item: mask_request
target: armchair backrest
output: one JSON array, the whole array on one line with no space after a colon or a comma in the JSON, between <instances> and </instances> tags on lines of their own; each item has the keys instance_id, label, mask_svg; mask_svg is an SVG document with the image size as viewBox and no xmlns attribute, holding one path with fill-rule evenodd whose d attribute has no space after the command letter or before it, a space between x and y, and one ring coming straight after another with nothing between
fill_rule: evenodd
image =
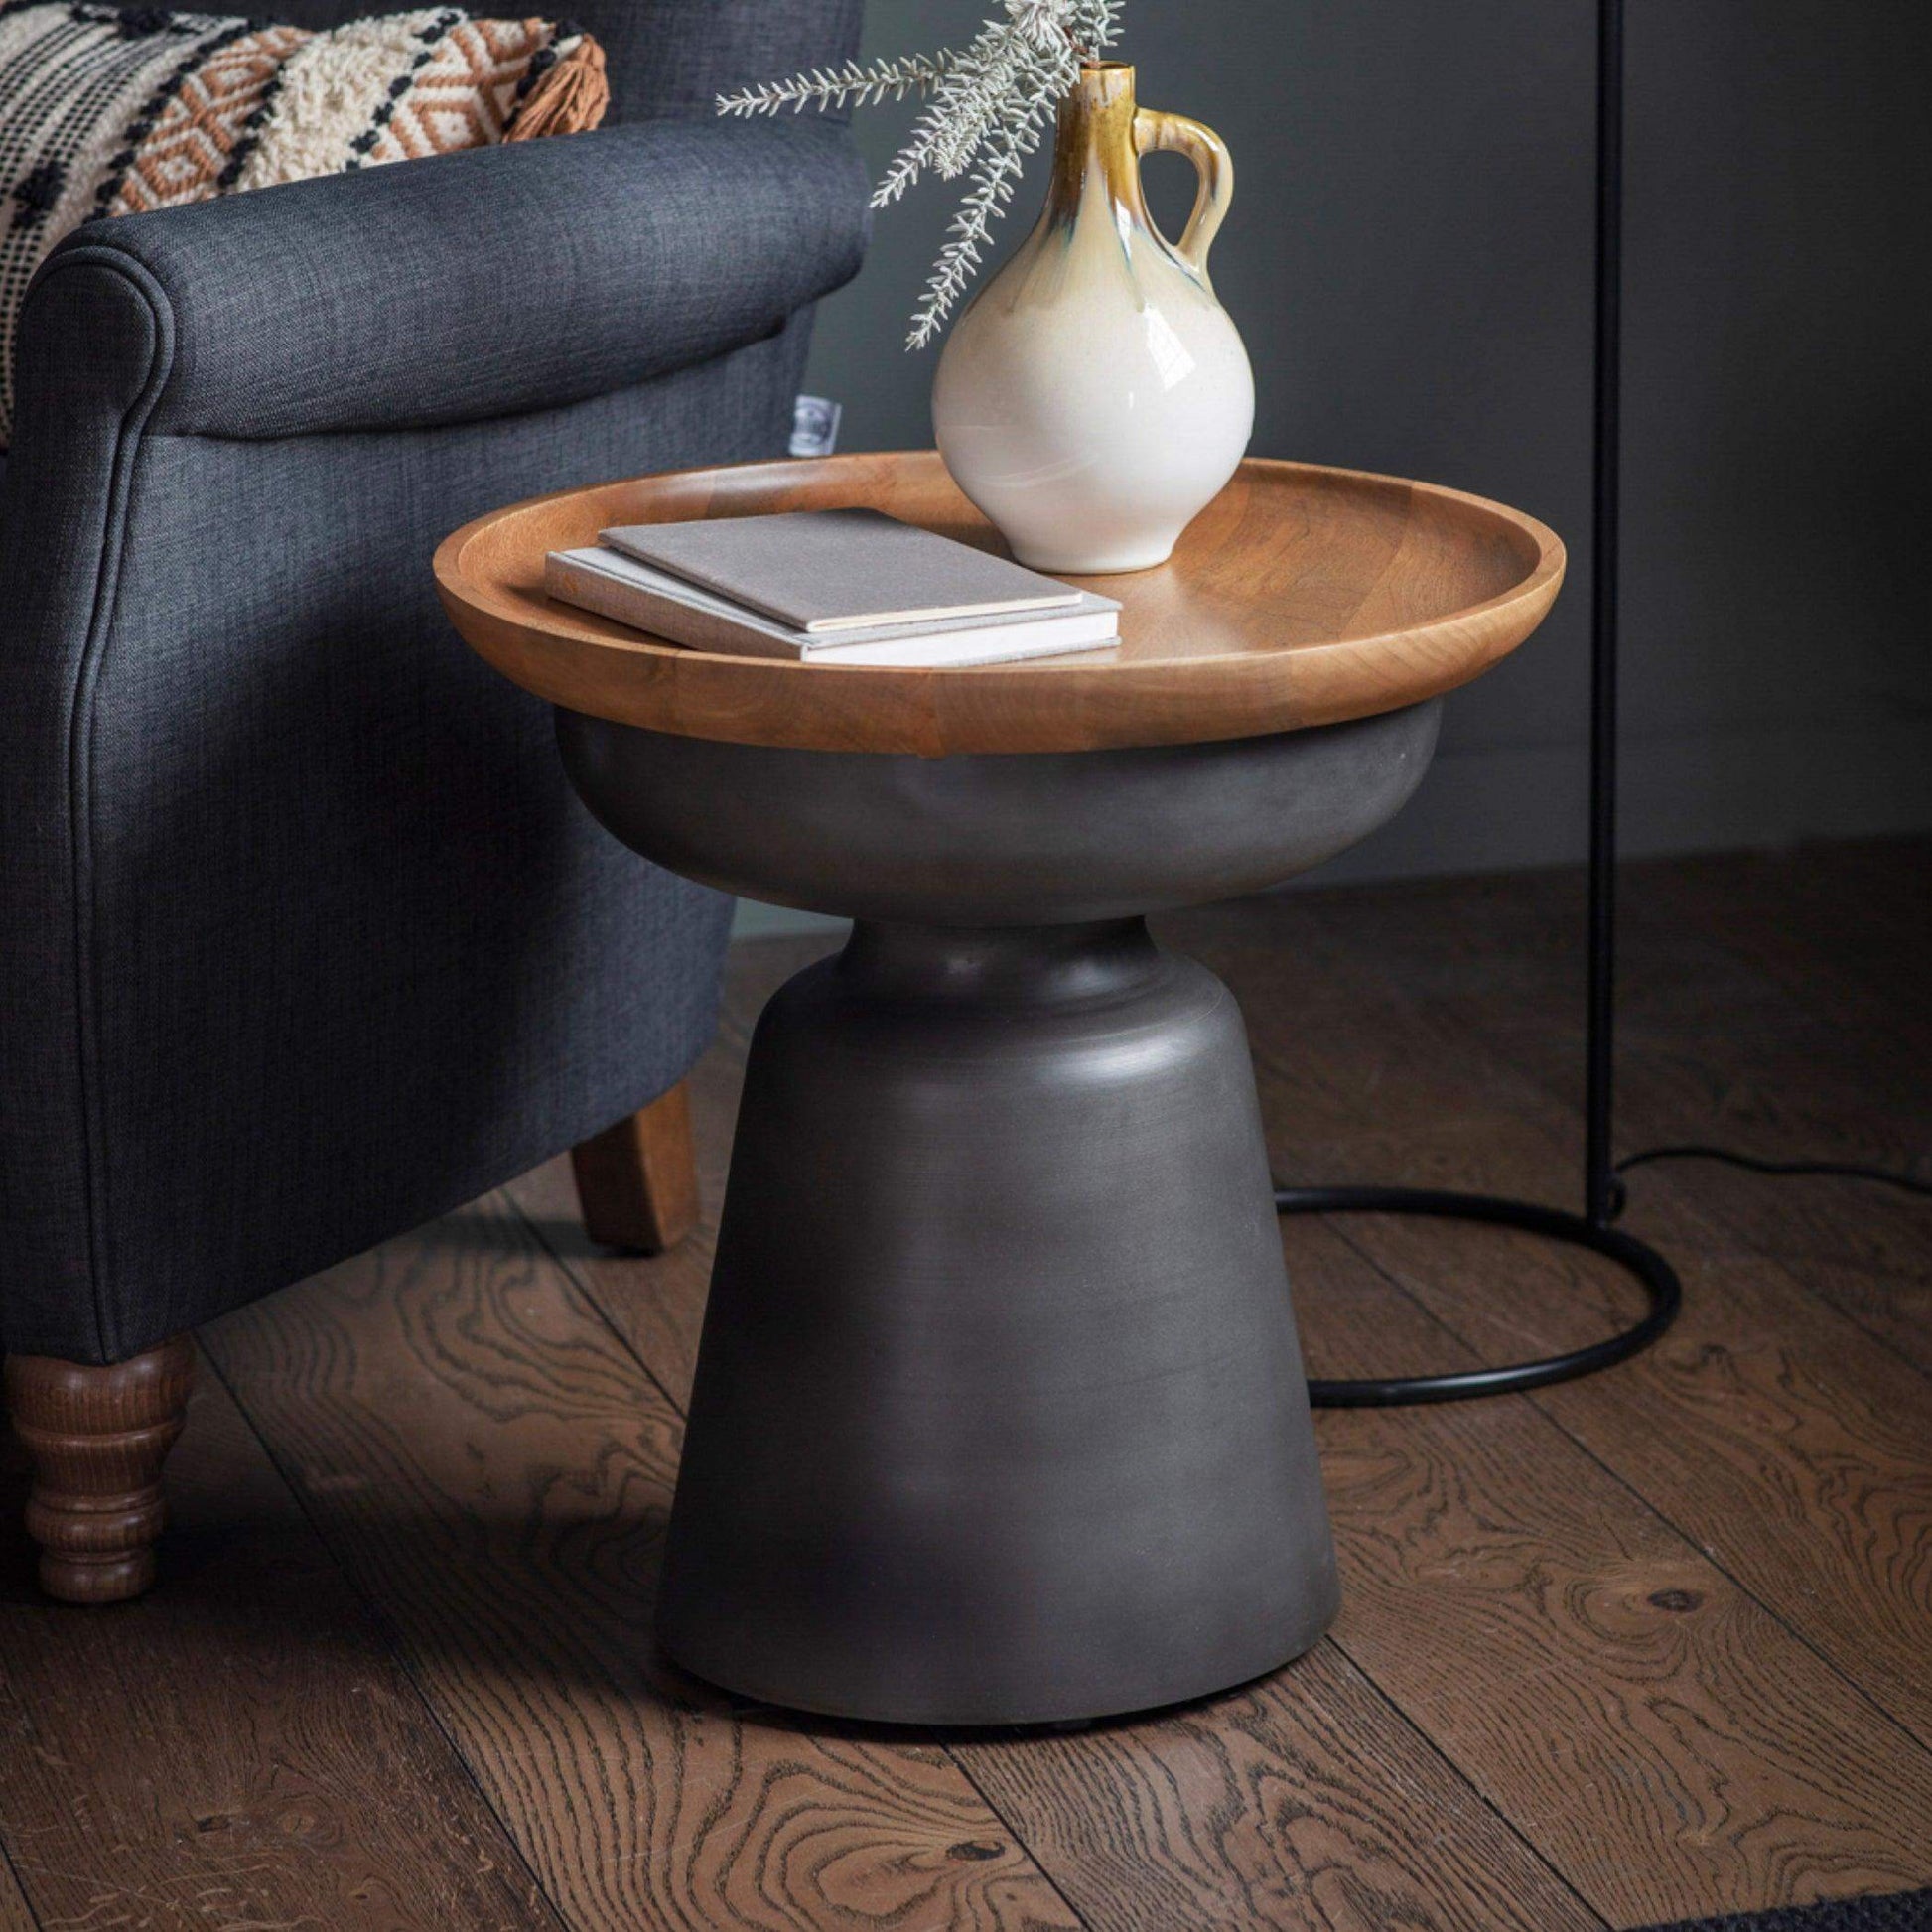
<instances>
[{"instance_id":1,"label":"armchair backrest","mask_svg":"<svg viewBox=\"0 0 1932 1932\"><path fill-rule=\"evenodd\" d=\"M572 21L597 35L607 54L613 95L610 121L709 117L716 93L741 84L844 61L856 52L865 0L558 0L544 10L550 17ZM329 27L405 5L407 0L267 0L258 10L269 17L302 27ZM495 0L464 0L472 12L517 15L536 10L495 4Z\"/></svg>"}]
</instances>

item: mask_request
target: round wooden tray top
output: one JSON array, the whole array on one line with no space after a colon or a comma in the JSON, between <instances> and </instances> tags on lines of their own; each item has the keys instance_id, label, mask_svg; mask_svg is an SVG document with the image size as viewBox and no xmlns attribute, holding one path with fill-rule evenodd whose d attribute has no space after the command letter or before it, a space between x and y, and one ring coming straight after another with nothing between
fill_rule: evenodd
<instances>
[{"instance_id":1,"label":"round wooden tray top","mask_svg":"<svg viewBox=\"0 0 1932 1932\"><path fill-rule=\"evenodd\" d=\"M1531 634L1552 604L1565 572L1565 548L1548 527L1511 509L1447 488L1318 467L1252 459L1185 533L1171 563L1150 571L1076 580L1123 603L1121 644L1111 649L1016 664L909 670L723 656L683 649L547 598L541 586L545 552L592 544L611 525L863 504L981 547L999 548L999 538L957 490L934 453L919 452L692 470L577 489L503 508L455 531L434 557L439 592L460 633L494 668L543 699L575 711L677 735L791 748L945 755L1085 750L1229 739L1310 727L1392 710L1449 691L1479 674Z\"/></svg>"}]
</instances>

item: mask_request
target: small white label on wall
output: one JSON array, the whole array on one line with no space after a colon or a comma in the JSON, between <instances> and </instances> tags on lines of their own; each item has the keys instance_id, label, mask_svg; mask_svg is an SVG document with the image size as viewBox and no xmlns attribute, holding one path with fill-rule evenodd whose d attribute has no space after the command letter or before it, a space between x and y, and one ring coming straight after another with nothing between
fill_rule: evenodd
<instances>
[{"instance_id":1,"label":"small white label on wall","mask_svg":"<svg viewBox=\"0 0 1932 1932\"><path fill-rule=\"evenodd\" d=\"M842 406L834 400L810 395L800 395L795 398L793 427L788 452L794 458L824 457L834 454L842 415Z\"/></svg>"}]
</instances>

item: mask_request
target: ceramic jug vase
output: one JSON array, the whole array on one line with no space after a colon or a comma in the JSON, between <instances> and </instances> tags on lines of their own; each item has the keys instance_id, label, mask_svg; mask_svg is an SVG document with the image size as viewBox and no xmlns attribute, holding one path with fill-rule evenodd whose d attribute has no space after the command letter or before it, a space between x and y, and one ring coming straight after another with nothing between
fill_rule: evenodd
<instances>
[{"instance_id":1,"label":"ceramic jug vase","mask_svg":"<svg viewBox=\"0 0 1932 1932\"><path fill-rule=\"evenodd\" d=\"M1180 532L1232 477L1253 432L1252 371L1239 334L1213 294L1206 257L1232 196L1232 166L1224 143L1194 120L1136 107L1133 67L1096 63L1061 103L1051 181L1040 221L999 275L985 286L952 330L935 377L933 409L937 445L954 480L1030 567L1068 573L1130 572L1166 562ZM1192 214L1177 244L1167 241L1149 217L1142 191L1140 157L1155 149L1177 150L1194 162L1200 181Z\"/></svg>"}]
</instances>

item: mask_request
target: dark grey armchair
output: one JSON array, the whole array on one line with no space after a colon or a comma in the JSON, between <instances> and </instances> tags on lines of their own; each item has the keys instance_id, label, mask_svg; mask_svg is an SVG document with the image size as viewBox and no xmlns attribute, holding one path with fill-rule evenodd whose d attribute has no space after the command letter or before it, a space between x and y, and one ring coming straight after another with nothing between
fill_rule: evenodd
<instances>
[{"instance_id":1,"label":"dark grey armchair","mask_svg":"<svg viewBox=\"0 0 1932 1932\"><path fill-rule=\"evenodd\" d=\"M470 655L439 611L428 563L439 537L491 505L576 482L783 452L814 300L856 273L865 240L864 174L843 130L820 122L717 123L710 104L720 86L843 58L855 48L862 0L583 0L570 11L606 43L615 98L602 131L383 168L82 228L44 265L22 317L16 435L0 488L0 1326L13 1420L36 1464L28 1520L55 1594L103 1601L145 1587L160 1519L160 1466L188 1398L189 1327L423 1221L574 1144L592 1233L643 1243L675 1234L680 1168L673 1091L712 1033L730 903L641 864L592 824L563 781L547 712ZM368 0L283 0L279 16L323 26L369 11Z\"/></svg>"}]
</instances>

